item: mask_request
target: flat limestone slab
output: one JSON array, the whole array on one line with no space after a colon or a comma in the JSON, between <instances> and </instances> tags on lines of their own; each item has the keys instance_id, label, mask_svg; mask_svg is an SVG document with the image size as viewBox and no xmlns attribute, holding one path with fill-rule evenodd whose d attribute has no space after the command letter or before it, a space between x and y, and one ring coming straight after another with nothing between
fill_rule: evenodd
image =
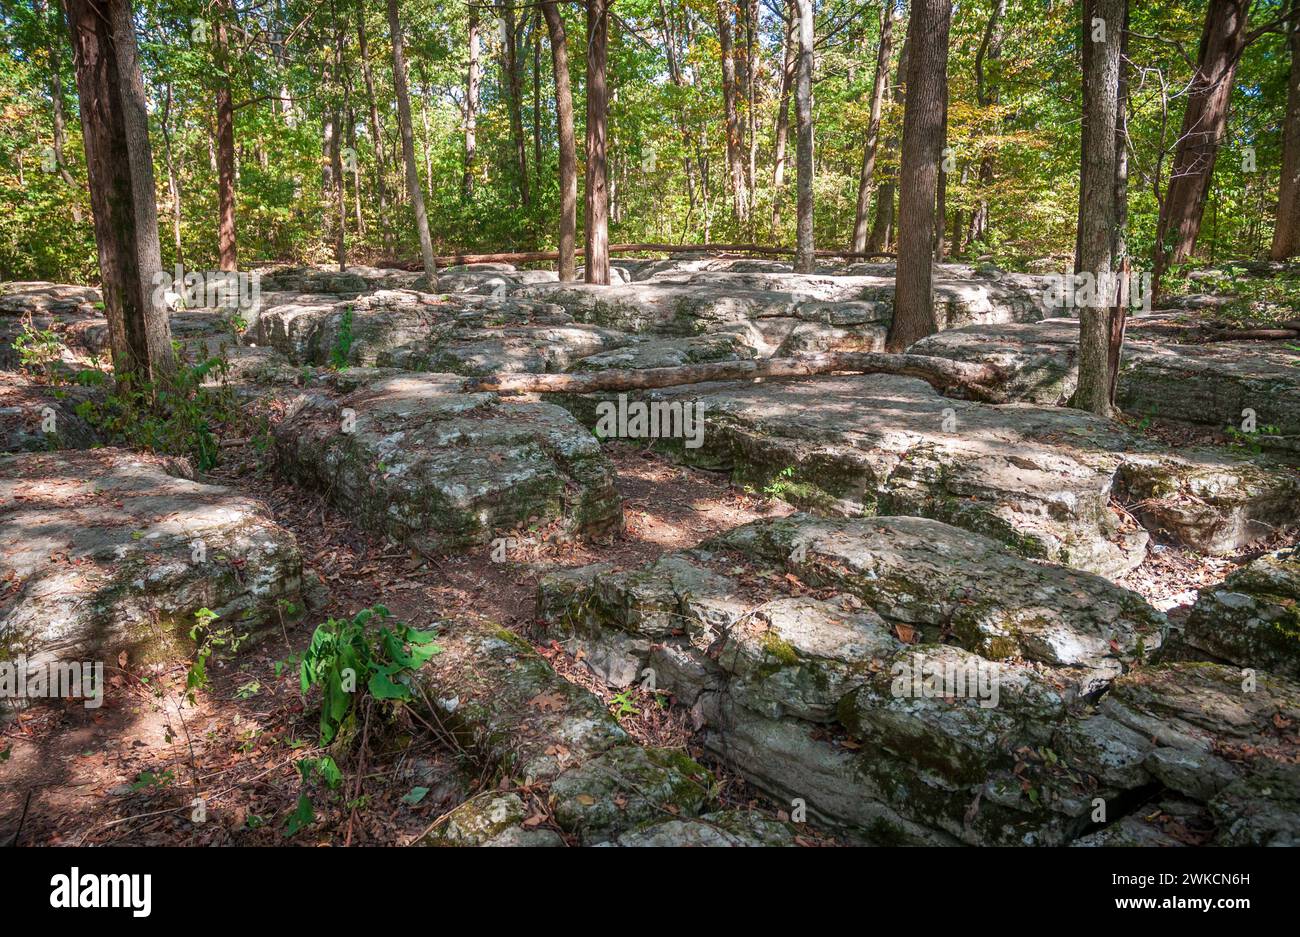
<instances>
[{"instance_id":1,"label":"flat limestone slab","mask_svg":"<svg viewBox=\"0 0 1300 937\"><path fill-rule=\"evenodd\" d=\"M914 515L934 518L998 539L1023 555L1116 576L1136 566L1143 559L1149 534L1111 510L1111 496L1142 503L1135 513L1152 530L1205 551L1231 552L1300 519L1300 474L1285 466L1264 464L1223 451L1190 449L1174 453L1109 421L1079 411L1023 404L996 406L945 398L921 380L885 374L747 383L702 384L647 393L644 400L699 404L704 408L702 446L687 449L679 439L658 442L689 464L730 471L737 482L777 494L800 507L835 515ZM586 422L596 418L592 398L564 400Z\"/></svg>"},{"instance_id":2,"label":"flat limestone slab","mask_svg":"<svg viewBox=\"0 0 1300 937\"><path fill-rule=\"evenodd\" d=\"M202 484L168 472L178 467L174 462L113 449L0 456L0 581L5 582L0 608L0 646L5 660L22 653L35 660L100 658L123 648L153 656L169 654L175 641L194 625L193 613L204 606L220 614L219 623L244 631L254 630L279 599L295 597L301 584L301 558L293 536L275 523L263 505L223 487Z\"/></svg>"},{"instance_id":3,"label":"flat limestone slab","mask_svg":"<svg viewBox=\"0 0 1300 937\"><path fill-rule=\"evenodd\" d=\"M1276 448L1300 450L1300 351L1281 341L1188 343L1173 341L1178 329L1165 327L1164 320L1132 318L1121 367L1116 403L1127 413L1213 426L1241 428L1244 410L1253 410L1259 434L1285 439L1273 441ZM1077 382L1078 321L1071 319L1049 319L1036 323L979 324L944 331L923 339L908 350L913 353L995 364L1011 375L1008 390L1014 399L1062 406L1074 392Z\"/></svg>"},{"instance_id":4,"label":"flat limestone slab","mask_svg":"<svg viewBox=\"0 0 1300 937\"><path fill-rule=\"evenodd\" d=\"M381 378L347 394L314 393L301 399L294 413L276 428L276 448L283 469L299 483L326 492L356 523L422 549L446 553L486 546L495 537L523 525L556 525L578 535L601 536L622 529L621 502L614 485L615 472L594 437L561 408L545 403L507 402L490 393L461 394L461 377L445 374L412 374Z\"/></svg>"}]
</instances>

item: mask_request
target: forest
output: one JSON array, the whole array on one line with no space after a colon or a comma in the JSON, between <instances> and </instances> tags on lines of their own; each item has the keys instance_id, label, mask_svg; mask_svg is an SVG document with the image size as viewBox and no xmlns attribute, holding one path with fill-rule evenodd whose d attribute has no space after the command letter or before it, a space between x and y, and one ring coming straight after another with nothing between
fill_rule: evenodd
<instances>
[{"instance_id":1,"label":"forest","mask_svg":"<svg viewBox=\"0 0 1300 937\"><path fill-rule=\"evenodd\" d=\"M0 0L0 699L0 845L872 847L1300 845L1300 0L1033 0Z\"/></svg>"}]
</instances>

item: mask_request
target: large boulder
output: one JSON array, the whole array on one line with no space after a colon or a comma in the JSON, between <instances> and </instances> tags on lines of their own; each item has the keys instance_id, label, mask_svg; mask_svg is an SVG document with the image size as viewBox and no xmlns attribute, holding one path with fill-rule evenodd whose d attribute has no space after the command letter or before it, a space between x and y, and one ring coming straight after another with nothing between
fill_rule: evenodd
<instances>
[{"instance_id":1,"label":"large boulder","mask_svg":"<svg viewBox=\"0 0 1300 937\"><path fill-rule=\"evenodd\" d=\"M1233 572L1225 581L1202 590L1184 626L1183 639L1190 646L1217 659L1244 667L1255 668L1300 680L1300 548L1294 546L1261 556Z\"/></svg>"},{"instance_id":2,"label":"large boulder","mask_svg":"<svg viewBox=\"0 0 1300 937\"><path fill-rule=\"evenodd\" d=\"M386 376L369 383L358 374L359 388L346 394L319 390L299 399L291 416L275 427L276 449L282 468L296 481L327 493L356 523L422 549L449 553L487 544L499 534L527 525L554 526L576 535L601 536L621 529L622 513L612 468L594 437L561 408L545 403L508 402L488 393L462 394L460 377L444 374Z\"/></svg>"},{"instance_id":3,"label":"large boulder","mask_svg":"<svg viewBox=\"0 0 1300 937\"><path fill-rule=\"evenodd\" d=\"M0 608L0 659L23 654L34 660L102 658L122 649L160 659L182 647L198 610L205 607L218 614L218 627L230 626L238 633L254 633L275 612L277 600L295 598L301 585L301 558L293 536L275 523L263 505L223 487L202 484L175 473L187 470L183 463L111 449L0 456L0 580L6 583Z\"/></svg>"}]
</instances>

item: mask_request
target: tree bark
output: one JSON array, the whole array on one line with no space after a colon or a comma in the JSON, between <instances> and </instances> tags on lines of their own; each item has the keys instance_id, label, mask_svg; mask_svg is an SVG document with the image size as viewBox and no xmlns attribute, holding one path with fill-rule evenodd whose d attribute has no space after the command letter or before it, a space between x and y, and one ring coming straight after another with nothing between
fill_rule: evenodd
<instances>
[{"instance_id":1,"label":"tree bark","mask_svg":"<svg viewBox=\"0 0 1300 937\"><path fill-rule=\"evenodd\" d=\"M567 38L563 19L556 0L547 0L542 7L548 30L554 75L559 153L560 200L558 273L561 282L570 282L576 278L576 235L577 179L576 144L573 103L568 62Z\"/></svg>"},{"instance_id":2,"label":"tree bark","mask_svg":"<svg viewBox=\"0 0 1300 937\"><path fill-rule=\"evenodd\" d=\"M608 106L607 63L608 24L610 0L587 0L587 72L585 258L584 278L587 283L609 285L609 237L608 233L609 201L607 155L607 112Z\"/></svg>"},{"instance_id":3,"label":"tree bark","mask_svg":"<svg viewBox=\"0 0 1300 937\"><path fill-rule=\"evenodd\" d=\"M479 19L477 7L471 4L469 8L468 31L468 61L466 83L464 167L462 196L466 202L472 201L474 189L474 176L477 146L476 136L480 86L480 52Z\"/></svg>"},{"instance_id":4,"label":"tree bark","mask_svg":"<svg viewBox=\"0 0 1300 937\"><path fill-rule=\"evenodd\" d=\"M721 63L726 137L726 153L730 188L733 199L733 214L738 224L746 219L747 199L740 127L737 103L737 86L734 41L734 0L717 0L717 16Z\"/></svg>"},{"instance_id":5,"label":"tree bark","mask_svg":"<svg viewBox=\"0 0 1300 937\"><path fill-rule=\"evenodd\" d=\"M919 355L848 352L828 352L790 357L718 362L634 370L621 369L565 374L506 373L466 379L466 391L498 391L524 393L582 393L660 388L723 380L798 377L836 372L866 374L882 373L914 377L925 381L944 394L993 403L1006 402L1005 373L992 365Z\"/></svg>"},{"instance_id":6,"label":"tree bark","mask_svg":"<svg viewBox=\"0 0 1300 937\"><path fill-rule=\"evenodd\" d=\"M1003 21L1006 11L1006 0L997 0L985 29L975 60L977 87L977 102L981 108L990 108L1000 103L1000 63L1003 40ZM989 210L988 193L994 181L994 156L990 153L985 153L980 160L977 178L980 196L972 213L966 238L968 244L983 238L989 231Z\"/></svg>"},{"instance_id":7,"label":"tree bark","mask_svg":"<svg viewBox=\"0 0 1300 937\"><path fill-rule=\"evenodd\" d=\"M935 214L941 154L945 135L945 110L949 32L953 0L914 0L908 30L908 61L900 172L898 239L894 310L885 346L891 351L900 351L938 329L933 300L933 262L935 250Z\"/></svg>"},{"instance_id":8,"label":"tree bark","mask_svg":"<svg viewBox=\"0 0 1300 937\"><path fill-rule=\"evenodd\" d=\"M884 252L891 242L894 229L895 203L900 166L893 175L884 180L878 188L874 218L866 249L870 253ZM895 104L899 107L905 106L907 64L911 55L906 32L893 85L892 96ZM899 138L895 133L886 139L885 150L898 156Z\"/></svg>"},{"instance_id":9,"label":"tree bark","mask_svg":"<svg viewBox=\"0 0 1300 937\"><path fill-rule=\"evenodd\" d=\"M165 160L168 172L169 197L171 201L172 229L174 245L174 259L176 264L184 264L182 243L181 224L182 214L180 184L174 158L170 128L170 114L173 97L173 89L170 82L166 87L163 109L160 122L160 126L164 141Z\"/></svg>"},{"instance_id":10,"label":"tree bark","mask_svg":"<svg viewBox=\"0 0 1300 937\"><path fill-rule=\"evenodd\" d=\"M505 34L504 53L504 62L506 74L507 108L513 149L515 157L517 182L521 203L526 208L530 203L529 176L526 144L522 115L522 80L519 50L519 29L512 6L506 5L501 8Z\"/></svg>"},{"instance_id":11,"label":"tree bark","mask_svg":"<svg viewBox=\"0 0 1300 937\"><path fill-rule=\"evenodd\" d=\"M1158 283L1167 267L1187 261L1194 251L1219 145L1226 133L1229 106L1236 68L1246 41L1246 26L1249 0L1210 0L1200 45L1196 70L1190 86L1181 132L1175 150L1168 186L1159 213L1153 275Z\"/></svg>"},{"instance_id":12,"label":"tree bark","mask_svg":"<svg viewBox=\"0 0 1300 937\"><path fill-rule=\"evenodd\" d=\"M888 79L888 68L891 54L892 26L892 2L887 0L882 5L880 37L872 86L869 117L859 182L852 245L854 251L865 251L867 246L870 194L874 174L885 87Z\"/></svg>"},{"instance_id":13,"label":"tree bark","mask_svg":"<svg viewBox=\"0 0 1300 937\"><path fill-rule=\"evenodd\" d=\"M421 252L424 270L431 289L436 285L437 270L423 194L418 175L412 125L410 102L403 48L403 38L397 0L387 0L387 11L393 50L393 64L394 84L398 107L398 115L408 193L411 201L421 245Z\"/></svg>"},{"instance_id":14,"label":"tree bark","mask_svg":"<svg viewBox=\"0 0 1300 937\"><path fill-rule=\"evenodd\" d=\"M1287 25L1290 62L1287 108L1284 120L1282 165L1276 221L1270 255L1273 260L1281 260L1300 255L1300 0L1291 0L1291 20Z\"/></svg>"},{"instance_id":15,"label":"tree bark","mask_svg":"<svg viewBox=\"0 0 1300 937\"><path fill-rule=\"evenodd\" d=\"M231 0L221 0L215 8L214 41L213 49L216 87L216 147L218 167L218 244L220 269L224 271L237 271L237 249L235 193L236 181L233 102L232 98L227 18L233 15Z\"/></svg>"},{"instance_id":16,"label":"tree bark","mask_svg":"<svg viewBox=\"0 0 1300 937\"><path fill-rule=\"evenodd\" d=\"M780 93L774 147L773 184L773 199L771 219L771 236L775 238L779 230L781 201L784 188L789 122L789 105L797 58L797 45L796 16L794 10L794 0L787 0L785 5L787 21L785 26L784 59L780 84Z\"/></svg>"},{"instance_id":17,"label":"tree bark","mask_svg":"<svg viewBox=\"0 0 1300 937\"><path fill-rule=\"evenodd\" d=\"M797 205L795 273L813 273L815 269L815 255L813 221L814 132L812 110L812 92L814 44L813 0L797 0L799 43L795 92L797 127L796 167L797 175Z\"/></svg>"},{"instance_id":18,"label":"tree bark","mask_svg":"<svg viewBox=\"0 0 1300 937\"><path fill-rule=\"evenodd\" d=\"M1119 98L1122 38L1127 0L1085 0L1083 7L1083 132L1078 246L1078 273L1093 278L1097 294L1093 304L1080 307L1079 379L1073 406L1104 416L1110 416L1112 376L1110 368L1113 315L1111 306L1112 286L1117 282L1114 233L1117 225L1117 134L1119 127Z\"/></svg>"},{"instance_id":19,"label":"tree bark","mask_svg":"<svg viewBox=\"0 0 1300 937\"><path fill-rule=\"evenodd\" d=\"M370 132L375 153L378 206L382 241L385 254L392 255L392 229L387 208L386 163L382 134L382 126L378 111L373 74L368 53L368 38L365 25L365 7L358 4L357 13L358 44L364 83L366 89Z\"/></svg>"},{"instance_id":20,"label":"tree bark","mask_svg":"<svg viewBox=\"0 0 1300 937\"><path fill-rule=\"evenodd\" d=\"M129 0L68 0L68 23L74 55L82 130L104 301L115 375L119 381L150 383L170 373L175 366L167 311L154 278L162 272L146 100L139 65Z\"/></svg>"}]
</instances>

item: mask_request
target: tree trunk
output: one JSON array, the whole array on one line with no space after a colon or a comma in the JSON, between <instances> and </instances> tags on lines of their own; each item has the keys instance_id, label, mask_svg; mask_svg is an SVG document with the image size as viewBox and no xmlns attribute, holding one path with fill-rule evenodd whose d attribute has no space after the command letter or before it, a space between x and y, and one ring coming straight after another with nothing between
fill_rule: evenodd
<instances>
[{"instance_id":1,"label":"tree trunk","mask_svg":"<svg viewBox=\"0 0 1300 937\"><path fill-rule=\"evenodd\" d=\"M577 162L573 104L568 62L567 38L562 16L556 0L547 0L541 7L547 26L551 48L554 77L559 149L560 201L558 278L563 282L573 281L576 276L575 246L576 242Z\"/></svg>"},{"instance_id":2,"label":"tree trunk","mask_svg":"<svg viewBox=\"0 0 1300 937\"><path fill-rule=\"evenodd\" d=\"M405 168L407 188L413 209L421 246L421 252L424 270L430 289L435 288L437 271L423 194L418 175L412 125L410 102L403 48L403 38L397 0L387 0L387 11L393 50L393 63L394 84L398 107L398 117Z\"/></svg>"},{"instance_id":3,"label":"tree trunk","mask_svg":"<svg viewBox=\"0 0 1300 937\"><path fill-rule=\"evenodd\" d=\"M177 265L184 262L181 231L181 190L172 147L170 127L170 114L173 97L173 89L170 82L166 87L163 109L160 122L165 148L165 160L168 172L169 195L171 202L172 223L174 246L174 260Z\"/></svg>"},{"instance_id":4,"label":"tree trunk","mask_svg":"<svg viewBox=\"0 0 1300 937\"><path fill-rule=\"evenodd\" d=\"M794 0L786 0L786 13L788 20L785 27L784 60L780 84L780 96L774 146L773 187L773 199L771 221L771 235L774 239L778 235L781 201L784 187L789 123L789 105L797 57L796 16L794 10Z\"/></svg>"},{"instance_id":5,"label":"tree trunk","mask_svg":"<svg viewBox=\"0 0 1300 937\"><path fill-rule=\"evenodd\" d=\"M1003 38L1003 21L1006 11L1006 0L997 0L985 29L976 57L975 64L977 83L977 102L982 109L997 105L1000 100L1000 63ZM989 232L989 209L988 194L994 180L994 156L987 153L981 157L977 178L980 195L971 217L967 238L967 244L977 241Z\"/></svg>"},{"instance_id":6,"label":"tree trunk","mask_svg":"<svg viewBox=\"0 0 1300 937\"><path fill-rule=\"evenodd\" d=\"M168 317L156 279L162 272L146 101L138 60L129 0L68 0L68 21L76 70L82 130L104 301L115 374L119 381L153 382L174 370L174 361Z\"/></svg>"},{"instance_id":7,"label":"tree trunk","mask_svg":"<svg viewBox=\"0 0 1300 937\"><path fill-rule=\"evenodd\" d=\"M466 84L464 165L462 198L467 202L472 201L474 188L474 175L477 145L476 136L480 78L480 53L479 18L476 6L471 3L468 22L468 60Z\"/></svg>"},{"instance_id":8,"label":"tree trunk","mask_svg":"<svg viewBox=\"0 0 1300 937\"><path fill-rule=\"evenodd\" d=\"M233 15L231 0L222 0L217 4L214 28L214 60L216 87L216 142L218 170L218 241L220 270L237 271L237 254L235 194L236 181L233 104L229 68L229 44L227 30L227 18Z\"/></svg>"},{"instance_id":9,"label":"tree trunk","mask_svg":"<svg viewBox=\"0 0 1300 937\"><path fill-rule=\"evenodd\" d=\"M730 188L733 198L733 215L738 223L745 221L747 200L740 128L737 104L737 86L733 32L735 0L717 0L718 35L720 47L726 138L726 152Z\"/></svg>"},{"instance_id":10,"label":"tree trunk","mask_svg":"<svg viewBox=\"0 0 1300 937\"><path fill-rule=\"evenodd\" d=\"M609 0L587 0L587 63L586 162L585 261L584 278L587 283L608 285L610 280L608 220L609 204L607 154L607 112L608 104L607 71L608 21Z\"/></svg>"},{"instance_id":11,"label":"tree trunk","mask_svg":"<svg viewBox=\"0 0 1300 937\"><path fill-rule=\"evenodd\" d=\"M504 62L506 73L507 107L512 143L515 157L517 181L521 204L526 208L530 202L527 150L522 117L522 80L519 50L519 30L513 7L506 4L502 9L505 36L504 49Z\"/></svg>"},{"instance_id":12,"label":"tree trunk","mask_svg":"<svg viewBox=\"0 0 1300 937\"><path fill-rule=\"evenodd\" d=\"M375 154L378 206L381 236L385 254L391 256L393 250L391 225L387 208L386 162L382 136L382 126L378 112L373 75L368 54L368 39L365 26L365 8L359 4L357 11L358 42L364 83L366 89L370 131Z\"/></svg>"},{"instance_id":13,"label":"tree trunk","mask_svg":"<svg viewBox=\"0 0 1300 937\"><path fill-rule=\"evenodd\" d=\"M61 60L62 38L65 34L64 14L61 0L56 0L52 12L53 21L49 33L49 57L50 79L49 85L52 107L54 159L63 182L70 187L76 187L76 181L68 169L64 153L66 138L65 134L66 120L62 80L62 64ZM80 225L83 219L78 194L70 209L74 224Z\"/></svg>"},{"instance_id":14,"label":"tree trunk","mask_svg":"<svg viewBox=\"0 0 1300 937\"><path fill-rule=\"evenodd\" d=\"M900 351L938 330L933 301L933 274L935 215L941 155L945 134L944 122L947 79L948 40L953 0L914 0L908 30L908 60L900 169L898 241L894 310L886 344L889 351Z\"/></svg>"},{"instance_id":15,"label":"tree trunk","mask_svg":"<svg viewBox=\"0 0 1300 937\"><path fill-rule=\"evenodd\" d=\"M814 133L812 110L812 93L814 42L813 0L795 0L798 13L798 27L799 43L795 92L797 127L797 200L796 251L793 270L798 273L813 273L815 269L813 214Z\"/></svg>"},{"instance_id":16,"label":"tree trunk","mask_svg":"<svg viewBox=\"0 0 1300 937\"><path fill-rule=\"evenodd\" d=\"M1105 417L1112 413L1110 355L1112 324L1111 300L1116 268L1114 252L1117 217L1117 156L1116 139L1119 126L1119 98L1122 38L1127 0L1086 0L1083 6L1083 134L1086 142L1082 153L1078 266L1080 275L1091 277L1096 287L1095 302L1080 307L1079 382L1073 405Z\"/></svg>"},{"instance_id":17,"label":"tree trunk","mask_svg":"<svg viewBox=\"0 0 1300 937\"><path fill-rule=\"evenodd\" d=\"M880 38L872 87L869 117L860 176L852 244L853 251L866 251L868 231L869 197L874 174L877 148L885 88L888 78L888 68L891 54L892 26L892 3L887 0L882 5Z\"/></svg>"},{"instance_id":18,"label":"tree trunk","mask_svg":"<svg viewBox=\"0 0 1300 937\"><path fill-rule=\"evenodd\" d=\"M893 374L920 378L945 394L994 403L1006 402L1006 374L993 365L918 355L851 352L828 352L776 358L715 362L644 369L619 369L567 374L504 373L465 379L466 391L502 391L522 393L554 392L577 393L661 388L713 381L795 377L832 373Z\"/></svg>"},{"instance_id":19,"label":"tree trunk","mask_svg":"<svg viewBox=\"0 0 1300 937\"><path fill-rule=\"evenodd\" d=\"M1287 26L1288 43L1290 48L1290 66L1287 108L1284 120L1282 168L1276 221L1270 256L1277 261L1300 255L1300 0L1291 0L1291 22Z\"/></svg>"},{"instance_id":20,"label":"tree trunk","mask_svg":"<svg viewBox=\"0 0 1300 937\"><path fill-rule=\"evenodd\" d=\"M879 253L885 251L891 240L894 227L894 213L898 174L898 170L880 185L877 193L875 214L866 249L868 253ZM893 85L893 101L900 107L905 105L907 64L911 55L906 32ZM899 142L897 134L891 134L885 145L885 150L898 156Z\"/></svg>"},{"instance_id":21,"label":"tree trunk","mask_svg":"<svg viewBox=\"0 0 1300 937\"><path fill-rule=\"evenodd\" d=\"M1194 251L1219 145L1226 133L1229 106L1236 68L1246 41L1246 23L1250 0L1210 0L1198 55L1197 67L1190 86L1181 132L1175 150L1169 182L1159 214L1155 252L1154 276L1157 282L1169 266L1186 262Z\"/></svg>"}]
</instances>

